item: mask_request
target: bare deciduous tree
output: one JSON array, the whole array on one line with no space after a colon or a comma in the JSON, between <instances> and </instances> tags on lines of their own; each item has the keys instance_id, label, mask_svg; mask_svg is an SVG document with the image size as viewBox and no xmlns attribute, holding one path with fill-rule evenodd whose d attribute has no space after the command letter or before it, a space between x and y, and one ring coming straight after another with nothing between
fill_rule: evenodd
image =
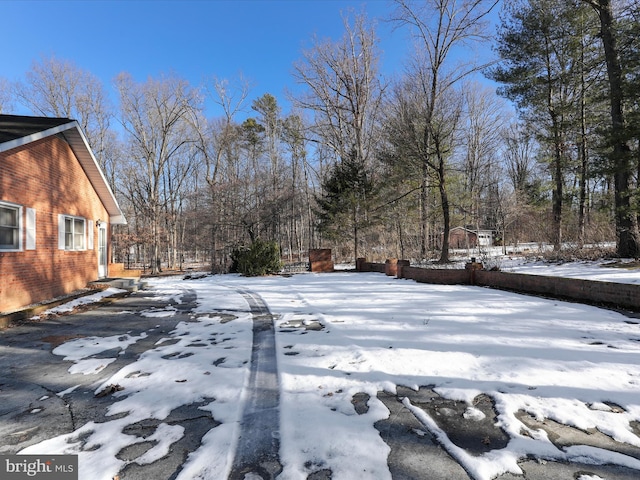
<instances>
[{"instance_id":1,"label":"bare deciduous tree","mask_svg":"<svg viewBox=\"0 0 640 480\"><path fill-rule=\"evenodd\" d=\"M501 132L502 138L502 143L504 147L503 158L507 175L513 191L525 192L534 167L535 153L535 145L531 133L527 132L525 127L521 124L514 123Z\"/></svg>"},{"instance_id":2,"label":"bare deciduous tree","mask_svg":"<svg viewBox=\"0 0 640 480\"><path fill-rule=\"evenodd\" d=\"M471 222L477 230L481 228L494 227L487 195L491 187L497 187L500 174L498 167L497 156L498 147L501 140L500 133L503 129L505 113L504 105L496 99L494 91L475 83L470 82L463 86L465 101L465 113L463 118L462 145L465 150L462 165L462 170L464 177L464 189L469 201L467 209L470 216Z\"/></svg>"},{"instance_id":3,"label":"bare deciduous tree","mask_svg":"<svg viewBox=\"0 0 640 480\"><path fill-rule=\"evenodd\" d=\"M338 42L315 40L312 48L304 52L302 60L295 64L294 78L309 88L308 93L295 99L296 104L301 108L315 112L313 130L334 152L338 159L347 158L354 147L360 160L368 157L372 140L373 126L373 119L379 106L381 91L378 74L379 51L377 45L378 41L373 28L368 25L365 17L356 15L353 26L349 22L348 16L343 18L345 33L342 40Z\"/></svg>"},{"instance_id":4,"label":"bare deciduous tree","mask_svg":"<svg viewBox=\"0 0 640 480\"><path fill-rule=\"evenodd\" d=\"M284 179L284 167L282 159L283 154L281 145L283 122L280 106L274 96L267 93L253 101L252 108L258 115L256 119L262 130L263 144L268 163L265 167L267 178L263 179L264 187L264 196L262 204L262 217L268 240L277 241L281 231L282 206L285 196L283 185Z\"/></svg>"},{"instance_id":5,"label":"bare deciduous tree","mask_svg":"<svg viewBox=\"0 0 640 480\"><path fill-rule=\"evenodd\" d=\"M251 86L247 80L241 77L232 82L226 79L213 78L206 83L205 90L208 97L222 109L222 115L214 119L205 119L203 115L196 112L190 120L197 138L196 146L204 163L204 178L208 187L207 201L210 208L208 214L200 217L205 219L210 229L211 271L215 272L222 269L225 262L225 254L219 255L222 229L227 222L227 217L231 215L225 202L229 185L236 181L233 175L228 174L236 170L237 156L237 145L239 137L239 128L235 120L238 113L242 110Z\"/></svg>"},{"instance_id":6,"label":"bare deciduous tree","mask_svg":"<svg viewBox=\"0 0 640 480\"><path fill-rule=\"evenodd\" d=\"M189 86L187 82L174 76L165 77L158 80L150 79L143 83L137 83L127 74L122 73L116 78L115 83L119 93L122 118L121 122L127 134L131 156L136 168L130 170L130 175L126 180L131 186L130 190L142 208L141 214L147 216L150 223L152 252L152 273L158 273L160 265L160 237L161 217L166 208L163 187L168 178L169 170L174 159L185 152L187 146L196 142L189 121L193 116L199 105L199 97L197 92ZM181 177L186 176L190 170L181 168L171 173Z\"/></svg>"},{"instance_id":7,"label":"bare deciduous tree","mask_svg":"<svg viewBox=\"0 0 640 480\"><path fill-rule=\"evenodd\" d=\"M0 77L0 114L9 112L12 107L12 100L11 89L9 81L5 77Z\"/></svg>"},{"instance_id":8,"label":"bare deciduous tree","mask_svg":"<svg viewBox=\"0 0 640 480\"><path fill-rule=\"evenodd\" d=\"M293 112L283 120L282 140L284 144L285 150L289 152L290 163L289 168L291 185L290 211L288 232L289 258L293 258L294 248L300 258L303 247L303 232L306 228L308 249L313 248L313 236L314 230L312 210L313 182L315 180L314 171L309 165L307 156L308 152L305 134L306 125L302 116ZM306 224L302 222L306 217Z\"/></svg>"},{"instance_id":9,"label":"bare deciduous tree","mask_svg":"<svg viewBox=\"0 0 640 480\"><path fill-rule=\"evenodd\" d=\"M109 131L112 109L101 81L94 75L87 71L81 69L72 62L51 56L32 63L30 70L26 72L26 81L13 84L13 95L17 102L39 115L76 119L83 130L99 164L110 177L114 167L110 163L109 153L113 148L114 135Z\"/></svg>"},{"instance_id":10,"label":"bare deciduous tree","mask_svg":"<svg viewBox=\"0 0 640 480\"><path fill-rule=\"evenodd\" d=\"M444 227L440 262L449 262L449 202L446 187L446 167L442 162L447 158L435 146L443 147L445 143L441 136L445 131L437 117L437 108L444 107L443 98L462 79L486 66L467 62L453 63L451 59L453 49L489 39L486 33L486 17L499 1L495 0L428 0L424 2L413 2L409 0L396 0L397 9L392 19L400 26L409 27L415 41L415 50L408 81L416 85L420 95L419 101L422 105L419 112L422 134L420 153L422 166L421 179L422 256L426 259L429 233L427 229L429 213L427 207L428 201L429 178L434 171L439 178L438 183Z\"/></svg>"},{"instance_id":11,"label":"bare deciduous tree","mask_svg":"<svg viewBox=\"0 0 640 480\"><path fill-rule=\"evenodd\" d=\"M295 104L300 108L314 112L314 117L312 129L318 142L322 143L332 151L335 160L342 161L350 160L358 164L363 168L367 167L371 160L376 140L376 121L384 88L380 80L378 65L380 55L377 37L373 28L362 15L356 15L351 23L349 17L343 17L345 33L342 39L337 42L315 40L312 48L304 52L302 60L296 63L294 75L297 80L308 87L307 93L295 99ZM357 233L354 233L354 255L358 257L358 244ZM359 215L366 215L366 212L360 211Z\"/></svg>"}]
</instances>

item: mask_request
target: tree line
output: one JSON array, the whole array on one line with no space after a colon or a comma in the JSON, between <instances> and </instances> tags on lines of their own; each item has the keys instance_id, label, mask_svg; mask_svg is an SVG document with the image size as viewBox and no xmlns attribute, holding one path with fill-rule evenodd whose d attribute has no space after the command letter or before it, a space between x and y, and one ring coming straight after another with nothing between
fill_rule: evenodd
<instances>
[{"instance_id":1,"label":"tree line","mask_svg":"<svg viewBox=\"0 0 640 480\"><path fill-rule=\"evenodd\" d=\"M0 79L0 112L8 113L19 104L35 114L77 119L130 223L114 230L114 261L141 263L155 272L162 268L180 268L184 262L208 263L213 271L227 271L233 250L258 240L278 242L285 261L302 261L310 248L333 247L339 259L362 257L449 261L449 231L455 226L493 231L497 244L550 243L558 250L568 243L577 246L614 241L620 257L639 256L640 199L637 188L640 171L640 5L629 0L513 0L502 6L496 33L487 28L498 7L498 0L395 0L386 19L410 38L404 69L391 78L381 76L382 54L375 24L360 13L343 15L344 33L340 39L315 38L293 66L293 79L306 88L290 99L291 109L285 113L278 98L267 92L251 100L248 80L212 78L197 87L174 74L137 81L125 72L113 79L115 106L100 79L71 62L53 56L35 61L20 82ZM492 45L496 59L485 64L474 60L474 50ZM214 103L222 115L207 117L205 103ZM499 84L498 90L477 79L481 74Z\"/></svg>"}]
</instances>

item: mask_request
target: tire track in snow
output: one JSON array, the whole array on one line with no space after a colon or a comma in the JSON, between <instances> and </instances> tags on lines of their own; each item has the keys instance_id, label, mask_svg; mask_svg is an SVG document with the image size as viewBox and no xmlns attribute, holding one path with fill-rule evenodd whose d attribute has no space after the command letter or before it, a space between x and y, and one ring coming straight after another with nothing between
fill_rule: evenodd
<instances>
[{"instance_id":1,"label":"tire track in snow","mask_svg":"<svg viewBox=\"0 0 640 480\"><path fill-rule=\"evenodd\" d=\"M279 460L279 387L275 346L275 332L273 318L264 300L257 294L243 288L234 288L249 304L253 318L253 342L250 373L239 438L229 479L261 478L272 479L281 472L282 466Z\"/></svg>"}]
</instances>

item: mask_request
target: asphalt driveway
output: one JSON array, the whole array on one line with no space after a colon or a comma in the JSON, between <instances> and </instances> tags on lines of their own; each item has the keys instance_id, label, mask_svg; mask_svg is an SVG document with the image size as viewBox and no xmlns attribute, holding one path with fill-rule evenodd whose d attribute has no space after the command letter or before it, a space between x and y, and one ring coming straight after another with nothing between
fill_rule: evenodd
<instances>
[{"instance_id":1,"label":"asphalt driveway","mask_svg":"<svg viewBox=\"0 0 640 480\"><path fill-rule=\"evenodd\" d=\"M119 384L103 385L115 374L136 362L163 343L180 323L191 324L199 321L194 312L197 302L195 291L183 287L179 301L148 290L110 301L87 311L23 323L0 332L0 454L13 454L44 441L79 432L73 437L67 437L65 441L86 442L89 436L83 426L108 422L127 416L123 411L114 415L112 408L126 393ZM399 388L396 394L380 392L378 397L390 412L389 418L375 424L382 438L390 448L388 463L392 476L397 479L460 480L472 478L402 404L405 397L428 412L454 412L441 425L452 439L471 454L479 454L504 444L507 439L496 426L491 401L477 405L485 412L486 421L478 423L471 430L469 422L455 421L457 404L441 398L425 386L418 391ZM278 457L278 415L284 414L278 404L277 368L272 314L259 296L248 290L236 291L244 297L253 322L252 342L246 349L252 366L244 397L250 400L236 403L245 405L237 435L236 453L232 463L230 478L275 478L282 469ZM161 418L154 416L126 424L121 433L139 439L116 452L122 468L111 478L139 480L189 478L183 467L187 459L206 443L206 435L225 422L206 409L212 398L203 397L201 401L180 405ZM586 466L530 459L520 463L526 476L502 475L499 480L600 478L608 480L629 480L637 478L637 470L616 466ZM93 337L136 338L124 348L116 347L89 356L98 367L89 375L70 372L71 362L52 352L55 348L71 340ZM168 432L177 427L183 433L149 461L137 462L161 443L160 432ZM565 427L556 433L568 444L585 433ZM368 395L354 396L353 405L358 414L367 413ZM319 469L306 477L312 480L333 478L331 470ZM187 388L186 383L176 379L166 390ZM172 315L147 315L170 308ZM235 320L227 310L221 324ZM639 457L637 449L622 453ZM83 444L88 451L103 447ZM358 442L358 431L353 431L353 442ZM81 475L80 480L95 480ZM224 357L212 363L224 363ZM611 447L603 440L602 448Z\"/></svg>"},{"instance_id":2,"label":"asphalt driveway","mask_svg":"<svg viewBox=\"0 0 640 480\"><path fill-rule=\"evenodd\" d=\"M27 322L0 332L0 454L13 454L41 441L69 433L90 422L102 423L110 419L106 417L107 410L116 400L111 391L96 392L96 387L124 366L134 361L144 352L150 349L181 321L190 321L189 313L194 306L195 296L192 292L185 292L182 303L174 306L177 312L173 316L148 318L139 313L161 307L164 302L154 298L152 291L107 302L96 308L79 313L54 317L43 320ZM214 419L197 409L198 405L189 405L174 411L166 421L177 422L186 427L184 437L173 445L173 449L164 457L150 465L138 467L133 462L126 472L126 478L173 478L188 453L199 446L202 436L215 425ZM91 375L69 375L70 363L51 351L65 342L76 338L120 336L125 332L134 337L144 333L145 337L131 345L98 373ZM144 436L156 428L158 421L150 419L129 427L129 432ZM113 357L114 352L104 351L93 357L97 359ZM121 454L123 458L135 457L135 448Z\"/></svg>"}]
</instances>

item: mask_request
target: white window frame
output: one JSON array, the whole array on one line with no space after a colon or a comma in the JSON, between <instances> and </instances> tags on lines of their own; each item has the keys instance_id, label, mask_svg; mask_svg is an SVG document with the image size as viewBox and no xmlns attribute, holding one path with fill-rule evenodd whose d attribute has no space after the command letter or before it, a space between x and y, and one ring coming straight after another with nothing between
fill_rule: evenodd
<instances>
[{"instance_id":1,"label":"white window frame","mask_svg":"<svg viewBox=\"0 0 640 480\"><path fill-rule=\"evenodd\" d=\"M60 250L73 251L83 251L87 250L87 222L86 218L70 215L59 214L58 219L58 230L59 234L58 241L58 247ZM82 232L79 232L77 226L81 223L82 227ZM81 245L77 245L79 239L81 241ZM70 230L66 227L70 225Z\"/></svg>"},{"instance_id":2,"label":"white window frame","mask_svg":"<svg viewBox=\"0 0 640 480\"><path fill-rule=\"evenodd\" d=\"M23 207L20 205L4 201L0 201L0 207L17 211L16 212L17 224L16 226L8 226L9 228L13 228L17 230L18 238L17 247L10 248L0 245L0 252L16 252L23 251L23 229L24 225L23 218Z\"/></svg>"}]
</instances>

